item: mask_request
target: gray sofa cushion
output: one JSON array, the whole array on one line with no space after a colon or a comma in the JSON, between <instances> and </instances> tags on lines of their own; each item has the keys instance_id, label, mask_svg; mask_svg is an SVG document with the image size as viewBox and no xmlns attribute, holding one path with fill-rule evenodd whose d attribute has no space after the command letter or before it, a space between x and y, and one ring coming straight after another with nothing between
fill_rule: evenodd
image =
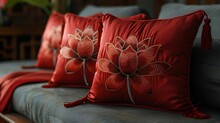
<instances>
[{"instance_id":1,"label":"gray sofa cushion","mask_svg":"<svg viewBox=\"0 0 220 123\"><path fill-rule=\"evenodd\" d=\"M35 65L36 61L37 60L26 60L24 61L9 61L11 62L7 61L4 61L0 62L0 77L1 77L5 75L14 71L23 70L27 71L40 70L36 68L37 69L21 69L21 66L31 66Z\"/></svg>"},{"instance_id":2,"label":"gray sofa cushion","mask_svg":"<svg viewBox=\"0 0 220 123\"><path fill-rule=\"evenodd\" d=\"M17 88L14 93L12 98L13 108L15 111L27 117L36 123L220 123L220 112L215 110L211 108L205 107L202 108L205 112L211 115L213 117L210 119L204 119L206 120L187 118L175 113L147 109L131 107L123 106L96 105L92 104L85 104L77 106L70 108L66 108L63 106L64 102L68 102L73 101L79 99L87 94L88 89L76 88L53 88L49 89L41 88L42 84L36 83L38 84L33 84L23 85Z\"/></svg>"},{"instance_id":3,"label":"gray sofa cushion","mask_svg":"<svg viewBox=\"0 0 220 123\"><path fill-rule=\"evenodd\" d=\"M172 3L168 4L164 4L166 5L162 6L161 11L159 15L159 18L168 18L178 16L195 11L200 9L205 10L211 20L212 33L212 37L216 39L220 39L220 30L219 26L220 18L220 4L210 5L188 5L175 3ZM200 37L201 35L202 30L202 26L201 26L198 33L197 37Z\"/></svg>"},{"instance_id":4,"label":"gray sofa cushion","mask_svg":"<svg viewBox=\"0 0 220 123\"><path fill-rule=\"evenodd\" d=\"M12 99L13 110L25 116L31 120L36 123L135 123L133 122L142 123L220 123L220 111L206 106L202 107L201 109L212 116L212 118L203 120L197 119L187 118L175 113L148 109L139 108L123 106L96 105L90 104L85 104L77 106L70 108L66 108L63 106L64 102L71 102L79 99L87 94L88 89L76 88L54 88L46 89L41 87L44 83L35 83L23 85L19 87L14 91ZM10 72L15 70L19 70L21 65L32 65L36 61L14 61L12 62L1 62L0 66L5 69L0 69L2 73L6 72Z\"/></svg>"},{"instance_id":5,"label":"gray sofa cushion","mask_svg":"<svg viewBox=\"0 0 220 123\"><path fill-rule=\"evenodd\" d=\"M220 40L214 39L213 40L213 49L211 50L202 50L199 46L200 39L196 38L194 46L192 50L191 65L191 90L193 97L200 99L198 100L206 103L212 106L220 108L220 60Z\"/></svg>"},{"instance_id":6,"label":"gray sofa cushion","mask_svg":"<svg viewBox=\"0 0 220 123\"><path fill-rule=\"evenodd\" d=\"M86 16L101 12L102 13L104 14L109 13L114 15L118 17L126 17L134 15L142 12L142 10L137 6L136 5L132 6L110 6L112 7L108 6L100 6L100 7L92 5L88 5L78 14L81 16Z\"/></svg>"}]
</instances>

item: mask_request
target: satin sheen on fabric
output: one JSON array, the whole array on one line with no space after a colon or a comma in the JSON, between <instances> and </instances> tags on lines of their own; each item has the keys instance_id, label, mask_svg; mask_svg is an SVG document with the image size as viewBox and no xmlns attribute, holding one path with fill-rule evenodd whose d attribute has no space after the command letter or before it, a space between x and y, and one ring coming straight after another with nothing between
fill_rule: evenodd
<instances>
[{"instance_id":1,"label":"satin sheen on fabric","mask_svg":"<svg viewBox=\"0 0 220 123\"><path fill-rule=\"evenodd\" d=\"M95 55L97 55L99 43L101 32L102 27L100 17L99 19L100 15L99 13L95 18L95 16L91 17L82 17L75 15L71 13L66 13L64 19L65 17L65 24L62 41L61 46L60 54L58 57L57 64L54 72L50 82L46 85L42 86L47 88L50 87L62 86L69 87L91 87L89 85L91 85L94 74L95 60L96 60ZM86 43L87 45L82 45ZM86 74L86 76L83 75ZM88 86L86 83L87 82Z\"/></svg>"},{"instance_id":2,"label":"satin sheen on fabric","mask_svg":"<svg viewBox=\"0 0 220 123\"><path fill-rule=\"evenodd\" d=\"M65 25L62 42L61 47L60 54L58 57L57 65L55 70L53 76L48 84L43 86L43 87L48 88L60 86L65 87L81 87L90 88L92 84L93 78L96 70L95 65L100 43L100 39L102 31L102 26L100 17L101 13L97 13L97 14L96 18L91 18L96 16L82 17L69 13L65 15ZM131 19L142 20L147 18L145 14L139 14L137 15L125 18L126 19Z\"/></svg>"},{"instance_id":3,"label":"satin sheen on fabric","mask_svg":"<svg viewBox=\"0 0 220 123\"><path fill-rule=\"evenodd\" d=\"M124 105L161 110L170 111L180 113L187 117L199 118L202 119L209 118L209 116L198 111L192 104L189 95L189 72L190 58L192 46L199 27L204 17L207 16L205 12L201 10L182 16L175 17L170 19L160 19L140 21L128 20L123 20L107 13L102 19L103 25L103 31L101 39L100 48L97 60L97 71L94 77L93 84L88 94L87 98L83 98L75 103L66 103L65 106L68 107L74 106L80 104L79 101L82 103L88 102L102 104L113 104ZM125 43L121 46L121 39ZM123 65L127 63L131 65L125 66ZM144 70L140 68L145 68Z\"/></svg>"},{"instance_id":4,"label":"satin sheen on fabric","mask_svg":"<svg viewBox=\"0 0 220 123\"><path fill-rule=\"evenodd\" d=\"M64 23L64 15L59 13L55 11L50 15L50 16L47 23L44 33L42 37L42 41L41 46L39 50L37 61L35 66L38 68L45 68L54 69L55 67L56 60L57 56L59 53L60 46L62 35Z\"/></svg>"}]
</instances>

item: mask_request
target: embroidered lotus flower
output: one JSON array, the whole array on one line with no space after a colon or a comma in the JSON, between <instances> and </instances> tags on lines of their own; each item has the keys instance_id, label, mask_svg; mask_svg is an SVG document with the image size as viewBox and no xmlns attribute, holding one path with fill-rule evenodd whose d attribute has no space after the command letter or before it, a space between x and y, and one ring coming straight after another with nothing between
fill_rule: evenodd
<instances>
[{"instance_id":1,"label":"embroidered lotus flower","mask_svg":"<svg viewBox=\"0 0 220 123\"><path fill-rule=\"evenodd\" d=\"M44 41L43 44L43 48L47 50L46 51L45 53L50 54L52 51L53 53L53 63L55 67L56 62L57 52L60 48L60 44L59 46L61 40L62 34L62 25L58 25L60 26L54 26L50 31L49 33L48 31L48 37L47 41Z\"/></svg>"},{"instance_id":2,"label":"embroidered lotus flower","mask_svg":"<svg viewBox=\"0 0 220 123\"><path fill-rule=\"evenodd\" d=\"M162 61L155 61L155 56L156 58L159 48L160 50L161 45L155 45L149 46L150 40L150 38L147 38L139 42L138 41L136 37L132 35L128 37L125 41L119 37L116 38L116 42L114 46L112 43L107 43L106 48L107 55L108 59L104 58L100 59L98 62L98 68L103 72L112 74L107 78L107 79L105 83L106 90L109 91L116 91L120 89L124 86L126 85L127 87L129 97L131 101L135 104L135 100L134 102L131 92L131 89L141 94L152 94L152 88L150 83L148 79L146 78L149 76L154 76L159 75L167 71L170 67L171 66L167 63Z\"/></svg>"},{"instance_id":3,"label":"embroidered lotus flower","mask_svg":"<svg viewBox=\"0 0 220 123\"><path fill-rule=\"evenodd\" d=\"M64 58L68 59L68 61L65 66L65 70L67 74L72 74L78 71L82 68L83 70L84 80L86 85L89 86L86 76L86 67L91 73L95 73L95 67L96 59L99 47L98 37L98 31L94 31L91 26L89 26L83 31L79 30L81 29L76 29L74 35L70 34L68 36L68 42L67 46L62 47L61 51L60 49L60 53Z\"/></svg>"},{"instance_id":4,"label":"embroidered lotus flower","mask_svg":"<svg viewBox=\"0 0 220 123\"><path fill-rule=\"evenodd\" d=\"M62 32L62 25L60 25L58 26L51 27L53 28L46 34L48 35L46 40L48 40L44 42L43 46L45 49L49 49L51 50L60 48L59 45L61 40Z\"/></svg>"},{"instance_id":5,"label":"embroidered lotus flower","mask_svg":"<svg viewBox=\"0 0 220 123\"><path fill-rule=\"evenodd\" d=\"M60 47L60 45L59 45L62 39L61 40L62 36L62 25L60 25L56 27L55 26L52 32L52 34L50 42L51 45L50 46L55 49L59 49Z\"/></svg>"}]
</instances>

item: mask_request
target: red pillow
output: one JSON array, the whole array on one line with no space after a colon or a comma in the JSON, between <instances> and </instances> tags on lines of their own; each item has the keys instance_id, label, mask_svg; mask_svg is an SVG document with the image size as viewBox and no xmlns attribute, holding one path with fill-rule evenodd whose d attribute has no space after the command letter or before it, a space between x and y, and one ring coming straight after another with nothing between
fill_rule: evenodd
<instances>
[{"instance_id":1,"label":"red pillow","mask_svg":"<svg viewBox=\"0 0 220 123\"><path fill-rule=\"evenodd\" d=\"M190 14L169 19L147 20L136 21L132 20L123 20L108 14L102 18L103 24L103 31L97 61L97 70L93 80L93 84L87 96L87 97L73 103L65 104L66 107L77 105L84 102L99 103L107 104L105 103L124 105L155 109L178 112L179 113L184 113L187 117L203 118L207 118L208 116L196 110L192 105L189 95L189 68L191 51L194 39L205 14L205 12L201 10Z\"/></svg>"},{"instance_id":2,"label":"red pillow","mask_svg":"<svg viewBox=\"0 0 220 123\"><path fill-rule=\"evenodd\" d=\"M94 74L96 70L95 68L96 60L99 48L100 36L101 36L102 28L101 19L95 19L80 17L76 15L71 14L67 14L66 16L65 14L65 26L61 47L60 54L58 57L57 65L53 75L50 82L49 81L48 85L44 85L43 87L54 87L58 86L71 87L83 87L90 88L91 85L93 80ZM147 17L143 14L139 14L129 18L138 19L142 19Z\"/></svg>"},{"instance_id":3,"label":"red pillow","mask_svg":"<svg viewBox=\"0 0 220 123\"><path fill-rule=\"evenodd\" d=\"M150 18L145 14L143 13L138 13L140 14L136 14L136 15L123 18L123 19L136 20L146 20Z\"/></svg>"},{"instance_id":4,"label":"red pillow","mask_svg":"<svg viewBox=\"0 0 220 123\"><path fill-rule=\"evenodd\" d=\"M38 54L37 64L34 66L40 68L45 68L54 69L56 64L57 57L59 53L61 41L62 39L62 34L64 23L64 15L61 14L57 12L53 12L50 16L45 30L42 39L43 40ZM90 16L87 17L92 18L100 18L104 15L102 13L98 13Z\"/></svg>"},{"instance_id":5,"label":"red pillow","mask_svg":"<svg viewBox=\"0 0 220 123\"><path fill-rule=\"evenodd\" d=\"M59 51L61 39L62 37L62 33L64 22L64 15L54 11L50 16L47 23L44 33L42 37L42 42L38 55L37 61L35 66L39 68L51 68L49 69L55 68L55 65L57 53Z\"/></svg>"},{"instance_id":6,"label":"red pillow","mask_svg":"<svg viewBox=\"0 0 220 123\"><path fill-rule=\"evenodd\" d=\"M102 30L101 18L91 18L81 17L70 13L66 13L64 19L65 17L65 24L63 36L62 40L60 53L58 57L57 64L49 85L42 86L45 87L51 87L60 85L68 87L73 87L77 86L82 87L91 85L92 80L95 72L95 67L96 59L99 47L99 42Z\"/></svg>"}]
</instances>

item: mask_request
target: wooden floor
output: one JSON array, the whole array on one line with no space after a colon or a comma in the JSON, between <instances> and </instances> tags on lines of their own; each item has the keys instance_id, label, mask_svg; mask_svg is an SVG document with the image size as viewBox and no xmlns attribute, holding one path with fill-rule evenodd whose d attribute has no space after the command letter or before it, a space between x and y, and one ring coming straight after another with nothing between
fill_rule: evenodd
<instances>
[{"instance_id":1,"label":"wooden floor","mask_svg":"<svg viewBox=\"0 0 220 123\"><path fill-rule=\"evenodd\" d=\"M0 123L8 123L8 121L7 121L3 118L0 116Z\"/></svg>"},{"instance_id":2,"label":"wooden floor","mask_svg":"<svg viewBox=\"0 0 220 123\"><path fill-rule=\"evenodd\" d=\"M5 116L16 123L34 123L32 122L25 117L17 113L10 113L8 114L4 114L4 116Z\"/></svg>"}]
</instances>

